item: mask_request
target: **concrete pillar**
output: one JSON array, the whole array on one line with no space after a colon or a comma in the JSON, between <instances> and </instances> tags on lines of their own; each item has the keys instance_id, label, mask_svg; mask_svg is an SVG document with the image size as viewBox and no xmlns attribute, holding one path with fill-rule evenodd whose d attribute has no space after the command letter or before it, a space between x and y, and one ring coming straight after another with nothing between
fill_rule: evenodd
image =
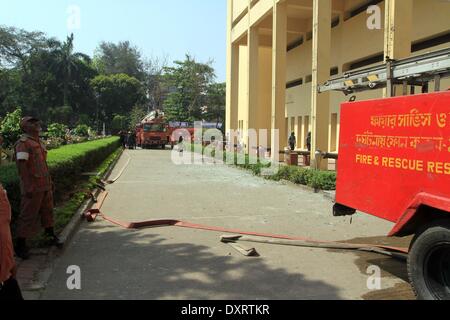
<instances>
[{"instance_id":1,"label":"concrete pillar","mask_svg":"<svg viewBox=\"0 0 450 320\"><path fill-rule=\"evenodd\" d=\"M330 78L331 60L331 12L332 7L331 0L313 0L313 19L312 58L312 92L311 115L312 132L311 155L311 159L315 161L315 152L319 150L324 152L328 151L329 145L328 141L329 133L330 93L318 93L318 86L326 81ZM328 167L326 159L319 164L319 168L326 171Z\"/></svg>"},{"instance_id":2,"label":"concrete pillar","mask_svg":"<svg viewBox=\"0 0 450 320\"><path fill-rule=\"evenodd\" d=\"M233 43L231 50L231 57L229 62L229 80L227 80L227 115L226 113L227 121L227 130L232 129L236 130L238 127L238 119L239 97L239 52L240 48L239 45L234 45Z\"/></svg>"},{"instance_id":3,"label":"concrete pillar","mask_svg":"<svg viewBox=\"0 0 450 320\"><path fill-rule=\"evenodd\" d=\"M232 129L236 130L238 126L238 109L239 87L239 45L232 44L231 30L232 32L233 6L233 0L228 0L227 39L227 71L226 80L227 84L226 97L226 132L228 133Z\"/></svg>"},{"instance_id":4,"label":"concrete pillar","mask_svg":"<svg viewBox=\"0 0 450 320\"><path fill-rule=\"evenodd\" d=\"M286 111L285 99L286 91L286 78L287 56L287 6L286 2L278 2L274 0L273 15L273 27L272 62L272 131L278 128L279 132L278 139L273 131L271 135L272 160L274 163L278 162L279 156L278 150L283 150L287 145Z\"/></svg>"},{"instance_id":5,"label":"concrete pillar","mask_svg":"<svg viewBox=\"0 0 450 320\"><path fill-rule=\"evenodd\" d=\"M248 120L247 129L257 129L258 124L258 120L259 84L259 42L258 27L250 27L248 33L248 99ZM247 144L248 148L249 146L248 142Z\"/></svg>"},{"instance_id":6,"label":"concrete pillar","mask_svg":"<svg viewBox=\"0 0 450 320\"><path fill-rule=\"evenodd\" d=\"M384 54L385 56L395 60L409 57L411 55L413 8L413 0L385 0L385 25ZM396 87L396 95L400 95L402 92L401 87ZM385 97L391 95L388 87L384 92Z\"/></svg>"}]
</instances>

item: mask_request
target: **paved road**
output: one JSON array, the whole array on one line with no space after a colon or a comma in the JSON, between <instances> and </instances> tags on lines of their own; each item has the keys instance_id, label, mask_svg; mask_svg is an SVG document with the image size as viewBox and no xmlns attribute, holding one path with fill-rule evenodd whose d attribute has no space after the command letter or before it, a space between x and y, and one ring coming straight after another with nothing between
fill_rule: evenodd
<instances>
[{"instance_id":1,"label":"paved road","mask_svg":"<svg viewBox=\"0 0 450 320\"><path fill-rule=\"evenodd\" d=\"M42 298L47 299L284 299L357 299L412 298L411 293L406 281L406 266L402 263L375 255L302 248L254 244L261 257L251 258L242 256L227 245L219 242L220 233L169 227L136 231L123 230L102 221L92 224L84 223L56 264L53 274ZM132 161L119 181L108 188L110 193L102 210L112 217L128 221L168 218L178 219L203 224L252 231L303 236L326 240L349 240L371 236L367 241L385 242L385 238L378 238L390 231L391 224L366 215L356 215L350 225L350 218L333 218L330 211L331 202L322 195L312 193L294 185L267 181L235 168L223 166L176 166L170 161L171 151L153 150L126 151ZM82 289L71 291L66 288L67 266L78 265L82 273ZM367 287L367 267L377 264L382 270L381 291L370 291ZM112 176L125 164L127 157L122 156Z\"/></svg>"}]
</instances>

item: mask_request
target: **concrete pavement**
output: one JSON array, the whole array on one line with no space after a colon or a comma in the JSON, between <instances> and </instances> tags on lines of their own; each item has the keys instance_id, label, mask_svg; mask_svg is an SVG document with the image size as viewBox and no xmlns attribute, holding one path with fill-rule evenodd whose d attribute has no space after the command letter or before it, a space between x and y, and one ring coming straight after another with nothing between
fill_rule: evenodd
<instances>
[{"instance_id":1,"label":"concrete pavement","mask_svg":"<svg viewBox=\"0 0 450 320\"><path fill-rule=\"evenodd\" d=\"M219 241L220 233L169 227L136 231L124 230L100 220L93 224L84 223L63 254L56 262L51 279L42 295L43 299L286 299L390 299L413 298L406 280L406 267L403 263L373 254L341 252L313 249L254 244L261 256L257 258L246 258ZM384 237L393 225L389 223L363 214L356 215L350 225L350 217L336 218L331 216L331 202L322 195L309 192L291 184L268 181L236 168L224 166L176 166L170 161L170 150L138 150L125 152L133 159L119 181L108 187L109 195L101 211L117 219L131 221L167 218L248 231L293 235L325 240L348 240L371 237L367 241L388 243ZM367 288L367 268L373 264L382 269L381 290L372 291ZM67 268L73 265L80 266L82 290L67 290ZM128 159L123 155L112 174L113 178Z\"/></svg>"}]
</instances>

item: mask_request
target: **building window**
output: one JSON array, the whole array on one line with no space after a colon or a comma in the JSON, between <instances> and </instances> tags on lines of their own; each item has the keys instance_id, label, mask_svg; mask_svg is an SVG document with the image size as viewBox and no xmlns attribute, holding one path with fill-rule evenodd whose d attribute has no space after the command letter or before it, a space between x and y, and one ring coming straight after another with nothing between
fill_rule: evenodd
<instances>
[{"instance_id":1,"label":"building window","mask_svg":"<svg viewBox=\"0 0 450 320\"><path fill-rule=\"evenodd\" d=\"M299 39L295 41L288 45L287 50L288 52L302 45L304 41L303 37L300 37Z\"/></svg>"},{"instance_id":2,"label":"building window","mask_svg":"<svg viewBox=\"0 0 450 320\"><path fill-rule=\"evenodd\" d=\"M311 83L312 81L312 75L307 75L305 79L305 83Z\"/></svg>"},{"instance_id":3,"label":"building window","mask_svg":"<svg viewBox=\"0 0 450 320\"><path fill-rule=\"evenodd\" d=\"M337 67L335 67L331 69L330 72L330 76L333 76L338 74L339 72L339 68Z\"/></svg>"},{"instance_id":4,"label":"building window","mask_svg":"<svg viewBox=\"0 0 450 320\"><path fill-rule=\"evenodd\" d=\"M299 86L303 84L303 79L299 78L301 79L299 79L292 81L288 82L286 85L286 89L289 89L294 87Z\"/></svg>"},{"instance_id":5,"label":"building window","mask_svg":"<svg viewBox=\"0 0 450 320\"><path fill-rule=\"evenodd\" d=\"M331 27L333 28L337 27L340 23L340 18L339 16L337 17L332 20L332 24Z\"/></svg>"},{"instance_id":6,"label":"building window","mask_svg":"<svg viewBox=\"0 0 450 320\"><path fill-rule=\"evenodd\" d=\"M366 12L368 7L372 5L376 5L384 1L385 0L370 0L368 1L366 0L365 3L357 7L350 11L346 12L344 21L348 20L364 12Z\"/></svg>"},{"instance_id":7,"label":"building window","mask_svg":"<svg viewBox=\"0 0 450 320\"><path fill-rule=\"evenodd\" d=\"M412 44L412 52L415 52L427 49L444 44L449 43L450 43L450 32L447 32L449 33L439 35L428 39L419 41Z\"/></svg>"},{"instance_id":8,"label":"building window","mask_svg":"<svg viewBox=\"0 0 450 320\"><path fill-rule=\"evenodd\" d=\"M352 62L345 64L343 68L343 72L345 72L365 67L373 64L380 63L384 61L384 54L382 53L374 56L372 56L365 58Z\"/></svg>"}]
</instances>

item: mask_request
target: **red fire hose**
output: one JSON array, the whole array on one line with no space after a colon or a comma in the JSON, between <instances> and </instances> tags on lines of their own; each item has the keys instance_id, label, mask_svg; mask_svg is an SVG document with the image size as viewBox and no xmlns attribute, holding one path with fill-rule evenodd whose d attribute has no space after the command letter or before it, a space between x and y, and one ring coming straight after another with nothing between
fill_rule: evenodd
<instances>
[{"instance_id":1,"label":"red fire hose","mask_svg":"<svg viewBox=\"0 0 450 320\"><path fill-rule=\"evenodd\" d=\"M217 232L221 232L234 235L230 236L222 236L220 241L230 244L234 244L239 241L253 242L280 245L294 246L316 248L372 252L390 256L396 258L405 259L408 252L408 248L403 248L379 245L342 243L342 242L321 241L300 237L254 232L249 232L233 229L196 224L184 221L168 219L162 220L152 220L136 222L125 222L114 219L102 213L101 209L106 198L109 192L103 190L98 197L93 208L85 212L83 217L89 222L95 222L98 216L113 224L126 229L136 229L166 227L176 227ZM124 172L131 160L131 157L115 179L109 180L104 184L112 184L118 180ZM233 247L245 255L255 255L255 249L247 250L234 246Z\"/></svg>"}]
</instances>

